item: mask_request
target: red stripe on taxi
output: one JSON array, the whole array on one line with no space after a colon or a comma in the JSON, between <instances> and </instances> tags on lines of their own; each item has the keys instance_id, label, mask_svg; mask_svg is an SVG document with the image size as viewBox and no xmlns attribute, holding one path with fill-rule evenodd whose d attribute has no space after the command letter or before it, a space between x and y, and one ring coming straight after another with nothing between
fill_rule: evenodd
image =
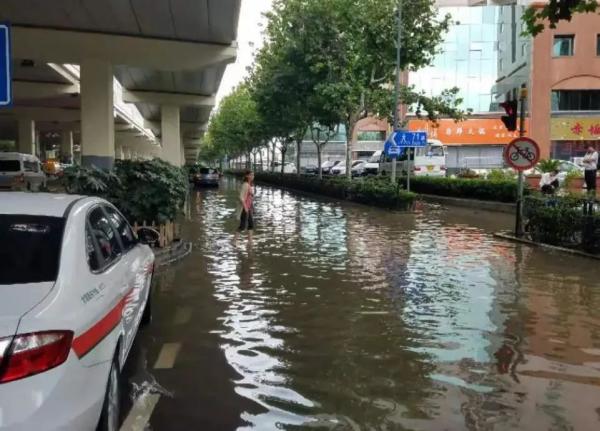
<instances>
[{"instance_id":1,"label":"red stripe on taxi","mask_svg":"<svg viewBox=\"0 0 600 431\"><path fill-rule=\"evenodd\" d=\"M121 319L124 308L128 297L131 292L129 293L119 301L115 307L111 310L99 321L86 331L73 340L72 347L79 358L81 358L91 351L96 346L117 326Z\"/></svg>"}]
</instances>

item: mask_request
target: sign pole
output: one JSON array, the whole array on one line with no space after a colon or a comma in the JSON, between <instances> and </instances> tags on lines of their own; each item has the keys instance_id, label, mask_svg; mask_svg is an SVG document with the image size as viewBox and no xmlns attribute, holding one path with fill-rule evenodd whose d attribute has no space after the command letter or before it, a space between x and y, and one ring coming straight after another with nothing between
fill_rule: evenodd
<instances>
[{"instance_id":1,"label":"sign pole","mask_svg":"<svg viewBox=\"0 0 600 431\"><path fill-rule=\"evenodd\" d=\"M520 238L524 235L522 222L523 218L523 203L524 181L524 175L522 170L518 170L518 192L516 208L515 236ZM519 134L520 137L524 137L526 132L525 129L525 105L528 93L525 84L523 84L520 91L520 111Z\"/></svg>"}]
</instances>

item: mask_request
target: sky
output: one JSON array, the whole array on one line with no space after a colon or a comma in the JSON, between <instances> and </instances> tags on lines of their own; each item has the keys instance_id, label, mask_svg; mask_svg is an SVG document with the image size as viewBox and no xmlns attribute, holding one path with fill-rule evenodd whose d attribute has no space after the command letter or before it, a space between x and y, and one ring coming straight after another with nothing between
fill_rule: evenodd
<instances>
[{"instance_id":1,"label":"sky","mask_svg":"<svg viewBox=\"0 0 600 431\"><path fill-rule=\"evenodd\" d=\"M222 80L217 96L217 105L226 95L230 94L234 87L241 82L248 74L246 68L253 63L254 56L254 52L262 46L263 42L263 30L267 20L261 15L271 9L272 0L242 0L238 28L238 55L235 63L228 65Z\"/></svg>"}]
</instances>

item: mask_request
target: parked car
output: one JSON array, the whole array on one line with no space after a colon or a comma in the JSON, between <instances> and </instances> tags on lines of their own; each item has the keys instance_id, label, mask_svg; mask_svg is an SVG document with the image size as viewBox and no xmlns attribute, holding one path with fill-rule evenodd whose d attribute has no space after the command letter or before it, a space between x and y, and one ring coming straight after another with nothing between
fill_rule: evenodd
<instances>
[{"instance_id":1,"label":"parked car","mask_svg":"<svg viewBox=\"0 0 600 431\"><path fill-rule=\"evenodd\" d=\"M302 172L307 175L317 175L318 173L318 166L313 164L309 164L311 165L307 165L301 168Z\"/></svg>"},{"instance_id":2,"label":"parked car","mask_svg":"<svg viewBox=\"0 0 600 431\"><path fill-rule=\"evenodd\" d=\"M197 186L218 186L220 178L219 172L215 169L207 168L200 168L198 173L194 177L194 184Z\"/></svg>"},{"instance_id":3,"label":"parked car","mask_svg":"<svg viewBox=\"0 0 600 431\"><path fill-rule=\"evenodd\" d=\"M354 177L360 176L364 176L365 174L366 167L367 161L365 160L357 160L352 163L351 174Z\"/></svg>"},{"instance_id":4,"label":"parked car","mask_svg":"<svg viewBox=\"0 0 600 431\"><path fill-rule=\"evenodd\" d=\"M351 165L351 172L352 176L357 176L362 175L362 171L365 163L367 163L363 160L354 160ZM343 160L342 162L331 168L331 175L337 176L346 174L346 164Z\"/></svg>"},{"instance_id":5,"label":"parked car","mask_svg":"<svg viewBox=\"0 0 600 431\"><path fill-rule=\"evenodd\" d=\"M43 170L39 159L34 155L11 152L0 153L0 190L16 190L25 191L23 190L37 191L46 186L46 176Z\"/></svg>"},{"instance_id":6,"label":"parked car","mask_svg":"<svg viewBox=\"0 0 600 431\"><path fill-rule=\"evenodd\" d=\"M345 175L346 171L346 164L345 162L341 162L330 168L330 175L336 176Z\"/></svg>"},{"instance_id":7,"label":"parked car","mask_svg":"<svg viewBox=\"0 0 600 431\"><path fill-rule=\"evenodd\" d=\"M289 174L293 173L297 173L297 170L295 164L290 162L286 162L284 166L284 173ZM280 162L276 162L273 164L273 168L274 172L281 172L281 164Z\"/></svg>"},{"instance_id":8,"label":"parked car","mask_svg":"<svg viewBox=\"0 0 600 431\"><path fill-rule=\"evenodd\" d=\"M329 160L322 163L321 168L323 175L330 175L331 173L331 169L341 163L341 161L337 160L333 161Z\"/></svg>"},{"instance_id":9,"label":"parked car","mask_svg":"<svg viewBox=\"0 0 600 431\"><path fill-rule=\"evenodd\" d=\"M121 213L105 200L99 198L45 193L36 194L17 192L4 195L0 207L0 360L0 404L2 411L0 427L12 430L117 430L120 404L121 372L140 324L148 324L151 319L151 282L154 266L153 251L138 239ZM142 227L142 237L158 239L156 231Z\"/></svg>"}]
</instances>

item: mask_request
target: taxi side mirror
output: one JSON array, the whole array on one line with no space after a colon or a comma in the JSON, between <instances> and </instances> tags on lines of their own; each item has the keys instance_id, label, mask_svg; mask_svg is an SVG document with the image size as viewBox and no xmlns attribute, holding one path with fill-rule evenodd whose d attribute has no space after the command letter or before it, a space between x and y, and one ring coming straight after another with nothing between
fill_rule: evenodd
<instances>
[{"instance_id":1,"label":"taxi side mirror","mask_svg":"<svg viewBox=\"0 0 600 431\"><path fill-rule=\"evenodd\" d=\"M140 227L137 231L137 235L140 242L144 244L152 246L156 246L160 239L160 233L154 229L147 227Z\"/></svg>"}]
</instances>

